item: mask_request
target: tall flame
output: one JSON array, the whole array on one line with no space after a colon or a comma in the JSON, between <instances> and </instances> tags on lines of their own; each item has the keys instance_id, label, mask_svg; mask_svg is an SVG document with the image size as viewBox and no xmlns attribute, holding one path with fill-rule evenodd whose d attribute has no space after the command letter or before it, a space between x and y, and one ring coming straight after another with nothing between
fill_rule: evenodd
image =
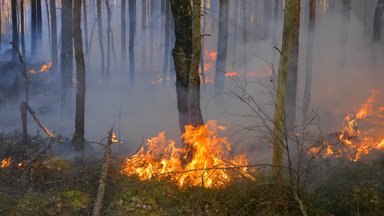
<instances>
[{"instance_id":1,"label":"tall flame","mask_svg":"<svg viewBox=\"0 0 384 216\"><path fill-rule=\"evenodd\" d=\"M244 154L236 157L231 160L228 159L228 153L231 149L230 143L227 138L218 136L217 132L226 129L217 125L216 121L210 121L205 125L194 127L190 125L185 127L186 130L182 137L186 147L176 148L176 143L172 140L167 140L165 132L158 133L158 136L148 139L147 143L134 155L126 159L121 172L127 175L135 175L141 180L145 180L153 178L161 178L168 177L180 187L189 186L201 186L209 188L215 187L215 188L224 186L231 181L230 169L236 169L244 176L251 177L247 172L246 164L248 163Z\"/></svg>"},{"instance_id":2,"label":"tall flame","mask_svg":"<svg viewBox=\"0 0 384 216\"><path fill-rule=\"evenodd\" d=\"M376 99L379 93L375 90L371 90L371 95L359 108L355 115L347 115L344 119L344 127L339 134L338 139L341 145L328 145L323 155L325 157L345 157L353 161L357 161L374 149L380 151L384 150L384 124L382 123L384 120L384 111L383 106L377 108ZM310 149L311 153L318 152L317 148Z\"/></svg>"}]
</instances>

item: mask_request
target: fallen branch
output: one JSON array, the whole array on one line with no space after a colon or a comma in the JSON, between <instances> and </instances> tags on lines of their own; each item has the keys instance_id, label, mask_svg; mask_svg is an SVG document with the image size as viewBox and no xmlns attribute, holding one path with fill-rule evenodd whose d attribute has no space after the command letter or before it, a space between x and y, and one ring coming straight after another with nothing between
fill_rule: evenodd
<instances>
[{"instance_id":1,"label":"fallen branch","mask_svg":"<svg viewBox=\"0 0 384 216\"><path fill-rule=\"evenodd\" d=\"M111 145L113 142L112 138L113 134L113 127L112 127L109 133L108 137L108 141L106 146L104 160L101 172L99 183L98 191L93 211L93 216L99 216L101 215L101 211L103 204L103 200L105 195L105 191L107 179L107 176L111 159Z\"/></svg>"},{"instance_id":2,"label":"fallen branch","mask_svg":"<svg viewBox=\"0 0 384 216\"><path fill-rule=\"evenodd\" d=\"M53 138L55 137L54 133L47 128L43 126L37 117L35 112L33 110L27 103L23 102L22 101L22 105L24 105L27 110L31 115L37 124L44 132L49 138Z\"/></svg>"}]
</instances>

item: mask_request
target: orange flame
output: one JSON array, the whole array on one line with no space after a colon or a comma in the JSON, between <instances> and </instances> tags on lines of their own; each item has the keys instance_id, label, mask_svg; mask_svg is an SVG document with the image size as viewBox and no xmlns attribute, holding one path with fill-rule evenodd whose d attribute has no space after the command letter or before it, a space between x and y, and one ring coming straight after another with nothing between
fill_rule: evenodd
<instances>
[{"instance_id":1,"label":"orange flame","mask_svg":"<svg viewBox=\"0 0 384 216\"><path fill-rule=\"evenodd\" d=\"M345 127L341 131L338 138L340 145L328 145L325 152L323 154L324 157L345 157L353 161L359 160L373 150L377 150L381 151L384 150L384 130L382 122L384 121L383 111L382 107L375 109L376 98L378 95L378 91L372 89L371 95L359 108L355 115L347 115L344 119L344 123ZM311 152L318 151L318 148L314 147L309 150Z\"/></svg>"},{"instance_id":2,"label":"orange flame","mask_svg":"<svg viewBox=\"0 0 384 216\"><path fill-rule=\"evenodd\" d=\"M231 72L226 72L225 75L225 77L238 77L239 75L240 74L234 71L229 71Z\"/></svg>"},{"instance_id":3,"label":"orange flame","mask_svg":"<svg viewBox=\"0 0 384 216\"><path fill-rule=\"evenodd\" d=\"M42 65L39 71L41 73L43 73L49 71L52 67L52 62L49 62L49 63Z\"/></svg>"},{"instance_id":4,"label":"orange flame","mask_svg":"<svg viewBox=\"0 0 384 216\"><path fill-rule=\"evenodd\" d=\"M0 168L2 169L7 168L11 166L11 157L8 157L4 159L0 162Z\"/></svg>"},{"instance_id":5,"label":"orange flame","mask_svg":"<svg viewBox=\"0 0 384 216\"><path fill-rule=\"evenodd\" d=\"M114 143L119 143L119 141L115 133L113 132L112 131L111 142Z\"/></svg>"},{"instance_id":6,"label":"orange flame","mask_svg":"<svg viewBox=\"0 0 384 216\"><path fill-rule=\"evenodd\" d=\"M217 56L217 51L209 51L208 54L211 60L216 60Z\"/></svg>"},{"instance_id":7,"label":"orange flame","mask_svg":"<svg viewBox=\"0 0 384 216\"><path fill-rule=\"evenodd\" d=\"M182 148L176 148L176 143L172 140L167 141L165 132L158 133L158 136L148 139L147 143L134 155L126 159L121 172L129 176L134 175L141 180L146 180L154 178L164 178L167 176L180 187L191 186L201 186L209 188L215 188L222 187L231 181L230 169L237 169L244 177L253 178L247 172L246 166L248 162L245 155L241 155L236 157L231 160L228 159L228 153L231 149L230 142L224 137L219 137L217 132L226 129L217 125L216 121L210 121L205 125L194 127L188 124L185 128L185 133L181 136L186 146Z\"/></svg>"}]
</instances>

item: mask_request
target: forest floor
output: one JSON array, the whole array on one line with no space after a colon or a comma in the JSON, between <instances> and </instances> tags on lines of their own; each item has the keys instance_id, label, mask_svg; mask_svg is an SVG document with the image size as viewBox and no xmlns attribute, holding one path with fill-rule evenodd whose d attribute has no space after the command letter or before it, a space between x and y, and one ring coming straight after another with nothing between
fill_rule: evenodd
<instances>
[{"instance_id":1,"label":"forest floor","mask_svg":"<svg viewBox=\"0 0 384 216\"><path fill-rule=\"evenodd\" d=\"M300 215L300 209L292 194L288 183L277 184L272 182L270 178L269 169L261 170L255 176L255 181L245 179L234 181L224 188L216 189L210 189L199 187L192 187L180 189L173 183L167 180L157 181L141 181L134 177L126 176L120 172L123 159L112 156L112 163L107 178L106 192L104 200L103 211L104 215ZM88 158L80 164L67 157L54 155L53 151L40 152L48 144L48 140L38 135L31 137L28 145L22 145L20 141L20 134L16 133L0 136L0 161L9 158L9 167L1 163L0 174L0 215L87 215L91 214L97 192L103 158ZM353 162L341 159L323 159L317 163L318 167L308 180L308 184L302 198L305 207L308 215L384 215L384 160L382 155L377 160ZM53 143L53 149L61 145L69 145L64 138L59 138L60 141Z\"/></svg>"}]
</instances>

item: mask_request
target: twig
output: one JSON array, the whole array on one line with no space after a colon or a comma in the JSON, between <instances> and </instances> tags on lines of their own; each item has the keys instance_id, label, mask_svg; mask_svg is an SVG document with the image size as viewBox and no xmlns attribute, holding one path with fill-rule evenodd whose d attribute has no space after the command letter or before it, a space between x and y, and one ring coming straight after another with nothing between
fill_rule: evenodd
<instances>
[{"instance_id":1,"label":"twig","mask_svg":"<svg viewBox=\"0 0 384 216\"><path fill-rule=\"evenodd\" d=\"M33 110L27 103L23 102L22 101L22 105L26 106L25 107L34 119L37 124L44 132L49 138L51 138L55 137L54 133L47 128L43 126L37 117L35 112Z\"/></svg>"},{"instance_id":2,"label":"twig","mask_svg":"<svg viewBox=\"0 0 384 216\"><path fill-rule=\"evenodd\" d=\"M108 140L106 147L105 153L104 160L100 177L98 191L93 211L93 216L99 216L101 215L101 211L103 204L103 200L105 195L105 191L107 178L108 171L111 158L111 145L113 142L112 143L113 125L109 133Z\"/></svg>"}]
</instances>

